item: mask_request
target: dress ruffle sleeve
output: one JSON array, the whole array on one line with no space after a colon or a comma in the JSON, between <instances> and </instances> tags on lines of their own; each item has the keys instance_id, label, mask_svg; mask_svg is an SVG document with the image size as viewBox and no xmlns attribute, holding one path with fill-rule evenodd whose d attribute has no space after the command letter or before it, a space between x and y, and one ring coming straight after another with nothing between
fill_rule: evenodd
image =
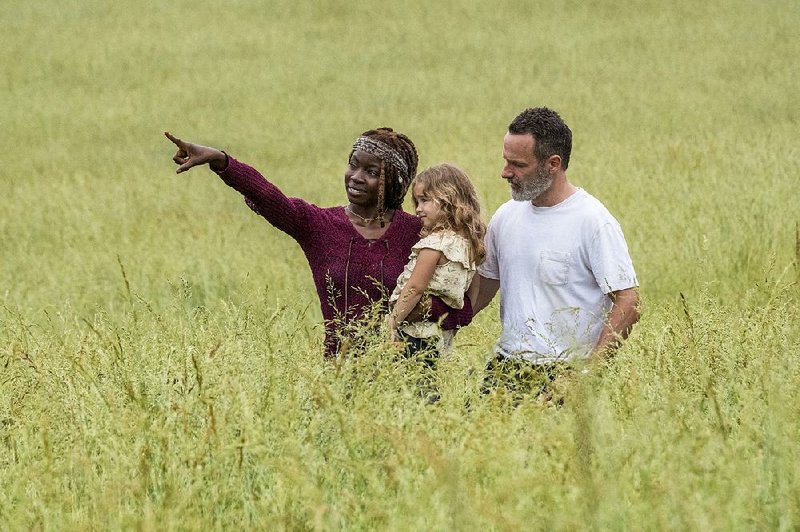
<instances>
[{"instance_id":1,"label":"dress ruffle sleeve","mask_svg":"<svg viewBox=\"0 0 800 532\"><path fill-rule=\"evenodd\" d=\"M451 309L462 309L465 305L464 295L470 284L476 269L474 264L470 259L470 245L467 239L451 231L439 231L423 238L413 246L410 259L403 272L398 279L397 286L390 299L391 304L398 299L403 288L408 281L416 265L417 257L421 249L433 249L442 252L448 262L438 264L426 290L427 295L436 296ZM447 350L452 342L454 330L443 330L438 321L422 321L404 324L400 327L405 333L417 338L440 338L439 350L443 352Z\"/></svg>"},{"instance_id":2,"label":"dress ruffle sleeve","mask_svg":"<svg viewBox=\"0 0 800 532\"><path fill-rule=\"evenodd\" d=\"M470 244L465 238L451 231L439 231L421 239L411 249L417 253L422 249L434 249L442 252L449 262L458 263L468 270L472 270L475 268L470 258Z\"/></svg>"}]
</instances>

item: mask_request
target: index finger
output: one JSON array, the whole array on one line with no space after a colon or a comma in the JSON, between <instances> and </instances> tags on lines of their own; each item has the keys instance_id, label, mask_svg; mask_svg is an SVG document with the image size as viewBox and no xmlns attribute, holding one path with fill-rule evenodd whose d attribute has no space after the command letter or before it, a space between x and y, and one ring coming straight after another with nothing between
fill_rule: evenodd
<instances>
[{"instance_id":1,"label":"index finger","mask_svg":"<svg viewBox=\"0 0 800 532\"><path fill-rule=\"evenodd\" d=\"M168 132L164 132L164 135L177 146L182 149L185 149L185 142L180 139L174 136Z\"/></svg>"}]
</instances>

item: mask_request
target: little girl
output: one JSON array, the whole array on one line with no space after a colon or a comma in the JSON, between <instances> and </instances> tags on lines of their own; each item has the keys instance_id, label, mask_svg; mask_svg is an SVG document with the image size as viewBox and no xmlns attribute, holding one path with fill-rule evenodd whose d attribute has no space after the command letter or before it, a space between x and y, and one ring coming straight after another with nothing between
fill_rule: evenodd
<instances>
[{"instance_id":1,"label":"little girl","mask_svg":"<svg viewBox=\"0 0 800 532\"><path fill-rule=\"evenodd\" d=\"M478 278L473 279L476 268L485 259L484 236L487 228L480 215L480 206L475 189L464 171L452 165L442 164L425 170L415 177L412 183L412 195L417 216L422 220L421 240L413 246L409 261L398 278L396 287L389 300L391 310L386 320L390 339L400 338L406 342L408 354L413 354L420 349L432 349L437 354L446 352L450 348L455 331L444 331L436 321L405 322L406 318L425 293L440 297L450 308L463 309L465 293L474 302L478 289Z\"/></svg>"}]
</instances>

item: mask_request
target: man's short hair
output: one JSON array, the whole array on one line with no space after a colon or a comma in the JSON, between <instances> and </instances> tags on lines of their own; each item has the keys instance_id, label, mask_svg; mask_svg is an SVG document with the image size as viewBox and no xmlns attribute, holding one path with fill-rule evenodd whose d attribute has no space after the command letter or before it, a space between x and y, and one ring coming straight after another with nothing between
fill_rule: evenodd
<instances>
[{"instance_id":1,"label":"man's short hair","mask_svg":"<svg viewBox=\"0 0 800 532\"><path fill-rule=\"evenodd\" d=\"M561 159L561 166L565 171L568 167L572 144L572 133L570 129L556 112L544 107L525 109L512 121L508 128L510 134L531 134L535 140L533 154L540 163L552 155L559 155Z\"/></svg>"}]
</instances>

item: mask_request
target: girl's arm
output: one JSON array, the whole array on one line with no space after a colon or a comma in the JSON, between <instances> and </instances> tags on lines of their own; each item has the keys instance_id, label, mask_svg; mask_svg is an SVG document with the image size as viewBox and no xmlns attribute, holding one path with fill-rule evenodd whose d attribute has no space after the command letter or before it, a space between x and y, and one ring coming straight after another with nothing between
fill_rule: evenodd
<instances>
[{"instance_id":1,"label":"girl's arm","mask_svg":"<svg viewBox=\"0 0 800 532\"><path fill-rule=\"evenodd\" d=\"M415 267L408 281L402 290L393 308L387 317L387 323L391 333L397 329L398 324L404 321L413 308L417 305L428 286L437 266L443 255L441 251L423 247L418 253Z\"/></svg>"},{"instance_id":2,"label":"girl's arm","mask_svg":"<svg viewBox=\"0 0 800 532\"><path fill-rule=\"evenodd\" d=\"M480 282L479 275L476 273L470 286L465 295L463 308L459 309L455 309L448 306L438 296L433 296L423 299L410 315L410 321L417 321L425 319L439 322L443 330L456 330L460 328L468 326L471 322L474 315L473 312L472 302L476 300L479 294Z\"/></svg>"}]
</instances>

